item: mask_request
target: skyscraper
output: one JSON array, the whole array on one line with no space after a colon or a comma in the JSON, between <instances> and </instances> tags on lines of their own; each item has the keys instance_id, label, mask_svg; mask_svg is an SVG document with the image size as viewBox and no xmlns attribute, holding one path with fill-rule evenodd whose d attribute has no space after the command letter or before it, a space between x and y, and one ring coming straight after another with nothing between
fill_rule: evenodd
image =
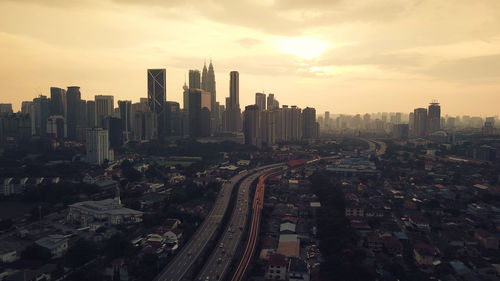
<instances>
[{"instance_id":1,"label":"skyscraper","mask_svg":"<svg viewBox=\"0 0 500 281\"><path fill-rule=\"evenodd\" d=\"M131 138L131 130L132 132L131 125L132 119L131 110L132 102L130 101L118 101L118 105L120 113L120 117L122 125L123 133L123 138L124 142L128 142Z\"/></svg>"},{"instance_id":2,"label":"skyscraper","mask_svg":"<svg viewBox=\"0 0 500 281\"><path fill-rule=\"evenodd\" d=\"M230 74L230 107L233 108L240 108L239 101L239 75L238 71L231 71Z\"/></svg>"},{"instance_id":3,"label":"skyscraper","mask_svg":"<svg viewBox=\"0 0 500 281\"><path fill-rule=\"evenodd\" d=\"M13 113L12 106L12 104L7 103L3 103L1 104L0 105L0 113L4 113L11 114Z\"/></svg>"},{"instance_id":4,"label":"skyscraper","mask_svg":"<svg viewBox=\"0 0 500 281\"><path fill-rule=\"evenodd\" d=\"M109 142L108 131L101 128L92 128L87 130L86 139L86 161L90 163L98 165L102 165L106 159L112 161L114 157L113 152L109 147Z\"/></svg>"},{"instance_id":5,"label":"skyscraper","mask_svg":"<svg viewBox=\"0 0 500 281\"><path fill-rule=\"evenodd\" d=\"M41 95L37 98L33 99L34 112L35 134L35 135L40 136L45 136L47 132L47 120L49 116L49 99L45 96Z\"/></svg>"},{"instance_id":6,"label":"skyscraper","mask_svg":"<svg viewBox=\"0 0 500 281\"><path fill-rule=\"evenodd\" d=\"M166 135L171 136L180 136L181 134L181 127L182 123L180 112L180 107L178 102L168 101L166 103L166 111L167 119L166 117L167 122L166 127Z\"/></svg>"},{"instance_id":7,"label":"skyscraper","mask_svg":"<svg viewBox=\"0 0 500 281\"><path fill-rule=\"evenodd\" d=\"M66 116L66 91L63 89L55 87L51 87L50 90L51 95L50 102L50 115L57 115Z\"/></svg>"},{"instance_id":8,"label":"skyscraper","mask_svg":"<svg viewBox=\"0 0 500 281\"><path fill-rule=\"evenodd\" d=\"M230 71L230 94L229 99L226 99L226 120L227 126L226 130L232 132L236 132L241 131L242 125L241 114L241 110L239 104L239 73L236 71Z\"/></svg>"},{"instance_id":9,"label":"skyscraper","mask_svg":"<svg viewBox=\"0 0 500 281\"><path fill-rule=\"evenodd\" d=\"M255 96L255 105L257 105L260 111L262 111L266 109L266 95L263 93L256 93Z\"/></svg>"},{"instance_id":10,"label":"skyscraper","mask_svg":"<svg viewBox=\"0 0 500 281\"><path fill-rule=\"evenodd\" d=\"M441 126L440 127L441 117L441 113L440 104L436 102L438 101L434 101L429 105L428 110L428 133L432 133L440 130Z\"/></svg>"},{"instance_id":11,"label":"skyscraper","mask_svg":"<svg viewBox=\"0 0 500 281\"><path fill-rule=\"evenodd\" d=\"M191 88L189 91L189 134L191 138L201 137L202 133L202 124L201 117L202 119L201 113L202 91L201 89Z\"/></svg>"},{"instance_id":12,"label":"skyscraper","mask_svg":"<svg viewBox=\"0 0 500 281\"><path fill-rule=\"evenodd\" d=\"M189 111L189 88L186 84L186 81L183 86L183 109L187 111Z\"/></svg>"},{"instance_id":13,"label":"skyscraper","mask_svg":"<svg viewBox=\"0 0 500 281\"><path fill-rule=\"evenodd\" d=\"M213 65L211 60L207 71L206 65L204 65L202 76L202 81L201 86L203 90L210 93L211 103L210 111L211 119L211 124L212 132L215 133L218 129L220 127L219 108L216 104L217 103L216 98L216 86L214 70Z\"/></svg>"},{"instance_id":14,"label":"skyscraper","mask_svg":"<svg viewBox=\"0 0 500 281\"><path fill-rule=\"evenodd\" d=\"M245 144L261 147L262 143L260 123L260 108L256 105L249 105L245 107L244 116L244 123L243 128L245 139Z\"/></svg>"},{"instance_id":15,"label":"skyscraper","mask_svg":"<svg viewBox=\"0 0 500 281\"><path fill-rule=\"evenodd\" d=\"M189 88L197 89L201 89L201 83L200 79L201 79L199 70L189 70Z\"/></svg>"},{"instance_id":16,"label":"skyscraper","mask_svg":"<svg viewBox=\"0 0 500 281\"><path fill-rule=\"evenodd\" d=\"M305 138L314 138L318 137L317 134L316 113L315 108L306 107L302 112L302 137Z\"/></svg>"},{"instance_id":17,"label":"skyscraper","mask_svg":"<svg viewBox=\"0 0 500 281\"><path fill-rule=\"evenodd\" d=\"M76 86L69 86L66 93L67 101L67 114L66 118L67 124L67 134L69 139L74 140L76 139L76 131L78 120L80 116L81 112L79 112L80 108L81 95L80 91L80 87Z\"/></svg>"},{"instance_id":18,"label":"skyscraper","mask_svg":"<svg viewBox=\"0 0 500 281\"><path fill-rule=\"evenodd\" d=\"M86 104L87 125L87 128L92 128L96 126L96 118L95 105L95 101L87 101Z\"/></svg>"},{"instance_id":19,"label":"skyscraper","mask_svg":"<svg viewBox=\"0 0 500 281\"><path fill-rule=\"evenodd\" d=\"M147 73L148 75L148 104L151 111L153 115L152 121L153 135L154 137L163 136L164 127L165 123L165 116L164 112L166 99L166 69L148 69Z\"/></svg>"},{"instance_id":20,"label":"skyscraper","mask_svg":"<svg viewBox=\"0 0 500 281\"><path fill-rule=\"evenodd\" d=\"M427 113L427 109L423 108L416 108L414 111L414 116L413 114L414 122L413 130L415 138L416 137L425 137L427 133L427 126L428 122Z\"/></svg>"},{"instance_id":21,"label":"skyscraper","mask_svg":"<svg viewBox=\"0 0 500 281\"><path fill-rule=\"evenodd\" d=\"M95 98L95 105L96 119L98 126L102 128L104 119L109 116L113 116L114 106L114 97L110 95L96 95Z\"/></svg>"}]
</instances>

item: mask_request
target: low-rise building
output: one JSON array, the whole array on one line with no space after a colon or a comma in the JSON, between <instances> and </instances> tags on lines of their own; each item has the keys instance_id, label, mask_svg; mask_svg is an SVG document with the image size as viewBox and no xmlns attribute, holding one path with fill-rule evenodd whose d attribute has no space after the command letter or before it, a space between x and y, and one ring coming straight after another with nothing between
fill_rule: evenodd
<instances>
[{"instance_id":1,"label":"low-rise building","mask_svg":"<svg viewBox=\"0 0 500 281\"><path fill-rule=\"evenodd\" d=\"M269 256L269 259L266 266L264 278L266 281L277 280L286 280L287 274L287 263L284 255L277 254L273 254Z\"/></svg>"},{"instance_id":2,"label":"low-rise building","mask_svg":"<svg viewBox=\"0 0 500 281\"><path fill-rule=\"evenodd\" d=\"M289 260L288 273L288 281L309 281L310 279L310 275L307 266L305 262L297 258L290 258Z\"/></svg>"},{"instance_id":3,"label":"low-rise building","mask_svg":"<svg viewBox=\"0 0 500 281\"><path fill-rule=\"evenodd\" d=\"M68 248L68 240L65 236L61 235L49 235L38 240L34 242L40 246L47 249L51 252L53 258L57 258L61 257L67 252Z\"/></svg>"},{"instance_id":4,"label":"low-rise building","mask_svg":"<svg viewBox=\"0 0 500 281\"><path fill-rule=\"evenodd\" d=\"M80 224L86 226L90 224L99 222L104 224L115 225L134 223L142 222L143 212L123 207L123 205L114 199L106 199L99 201L86 201L75 203L69 206L69 211L67 217L67 221Z\"/></svg>"}]
</instances>

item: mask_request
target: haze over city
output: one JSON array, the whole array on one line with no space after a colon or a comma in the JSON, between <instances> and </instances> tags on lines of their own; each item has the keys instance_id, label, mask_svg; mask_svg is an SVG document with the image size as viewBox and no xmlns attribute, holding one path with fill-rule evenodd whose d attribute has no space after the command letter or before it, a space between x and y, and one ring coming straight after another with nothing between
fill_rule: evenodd
<instances>
[{"instance_id":1,"label":"haze over city","mask_svg":"<svg viewBox=\"0 0 500 281\"><path fill-rule=\"evenodd\" d=\"M327 110L333 113L396 112L409 112L436 99L443 105L442 114L460 115L465 114L487 116L497 115L500 96L500 2L493 0L474 1L474 5L464 1L377 0L373 1L94 1L0 1L0 90L2 102L12 103L17 112L22 102L40 94L48 95L50 86L63 87L77 85L81 87L82 98L89 99L99 94L114 95L116 99L137 101L146 95L146 68L166 68L167 100L182 101L182 86L189 69L199 69L205 61L213 60L217 79L217 99L221 104L229 94L229 72L236 69L240 74L240 94L242 106L253 103L255 92L275 93L283 104L315 107L320 112Z\"/></svg>"}]
</instances>

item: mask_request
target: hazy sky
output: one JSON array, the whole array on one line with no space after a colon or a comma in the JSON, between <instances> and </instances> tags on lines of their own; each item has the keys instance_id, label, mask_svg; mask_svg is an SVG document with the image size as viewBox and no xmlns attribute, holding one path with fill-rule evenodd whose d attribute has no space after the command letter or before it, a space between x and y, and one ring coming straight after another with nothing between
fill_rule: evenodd
<instances>
[{"instance_id":1,"label":"hazy sky","mask_svg":"<svg viewBox=\"0 0 500 281\"><path fill-rule=\"evenodd\" d=\"M357 113L387 111L409 111L416 107L426 106L433 99L440 100L444 114L498 115L500 108L500 0L492 0L221 0L85 0L79 1L57 0L0 0L0 102L13 103L15 109L19 109L21 100L29 100L41 93L49 96L49 86L79 85L84 99L92 99L97 94L113 94L116 100L125 99L136 101L146 96L146 68L167 68L167 100L182 102L182 86L188 69L202 69L204 59L213 58L217 84L217 100L223 103L228 92L230 70L240 71L240 107L254 102L254 92L274 93L281 104L316 107L319 112L329 110L333 113Z\"/></svg>"}]
</instances>

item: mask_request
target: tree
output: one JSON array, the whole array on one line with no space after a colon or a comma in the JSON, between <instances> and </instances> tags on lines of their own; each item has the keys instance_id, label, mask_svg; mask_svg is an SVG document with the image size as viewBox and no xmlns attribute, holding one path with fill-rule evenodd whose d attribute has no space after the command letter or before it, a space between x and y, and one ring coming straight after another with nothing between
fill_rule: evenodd
<instances>
[{"instance_id":1,"label":"tree","mask_svg":"<svg viewBox=\"0 0 500 281\"><path fill-rule=\"evenodd\" d=\"M97 247L93 242L84 239L80 239L82 240L77 241L74 246L69 249L65 257L65 261L68 266L73 267L77 267L82 265L86 263L96 257L98 252Z\"/></svg>"}]
</instances>

